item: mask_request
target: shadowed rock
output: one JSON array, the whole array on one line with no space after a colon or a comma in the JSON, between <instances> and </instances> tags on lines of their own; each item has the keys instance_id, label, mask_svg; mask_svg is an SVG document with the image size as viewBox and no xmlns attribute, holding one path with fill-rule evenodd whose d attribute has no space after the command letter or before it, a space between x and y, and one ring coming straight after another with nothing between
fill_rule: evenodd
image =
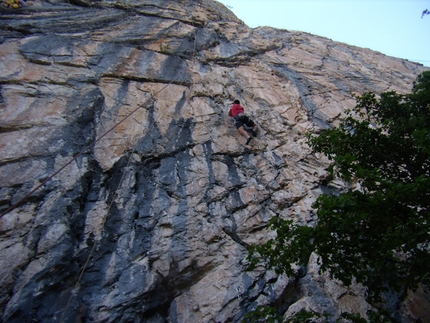
<instances>
[{"instance_id":1,"label":"shadowed rock","mask_svg":"<svg viewBox=\"0 0 430 323\"><path fill-rule=\"evenodd\" d=\"M293 277L279 276L261 267L247 272L247 247L274 237L267 229L268 222L274 215L312 226L316 219L311 205L321 193L344 188L344 183L328 182L327 160L310 152L305 135L337 124L340 116L355 105L353 94L388 91L409 92L417 75L428 69L418 64L309 34L265 27L250 29L217 1L106 1L48 1L36 0L17 10L0 7L0 148L0 208L3 212L68 162L74 161L17 207L0 218L0 307L3 322L177 322L240 322L246 313L260 305L278 305L288 316L304 308L330 312L336 317L348 309L364 314L369 306L364 300L364 290L360 285L348 289L318 272L316 256ZM241 100L247 112L258 124L260 131L251 148L247 147L226 113L235 98ZM406 317L423 309L403 306L400 314Z\"/></svg>"}]
</instances>

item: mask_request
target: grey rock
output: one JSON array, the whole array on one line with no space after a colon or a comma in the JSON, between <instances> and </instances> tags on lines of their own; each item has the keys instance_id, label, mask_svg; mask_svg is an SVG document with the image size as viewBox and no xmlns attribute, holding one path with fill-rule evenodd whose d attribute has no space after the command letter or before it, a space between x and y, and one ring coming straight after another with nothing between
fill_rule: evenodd
<instances>
[{"instance_id":1,"label":"grey rock","mask_svg":"<svg viewBox=\"0 0 430 323\"><path fill-rule=\"evenodd\" d=\"M309 34L265 27L250 29L217 1L146 1L35 0L19 10L11 10L0 6L0 111L0 209L3 213L46 180L50 179L18 206L0 217L0 313L2 322L240 322L246 313L260 305L277 305L287 317L304 308L330 312L336 317L345 309L365 314L370 305L365 302L363 286L346 287L318 272L316 256L293 277L278 276L262 267L248 271L247 246L264 242L274 235L267 230L268 222L274 215L311 225L316 221L312 205L320 193L344 188L344 183L327 181L328 159L312 154L306 143L305 134L336 125L343 112L356 104L352 94L393 90L403 93L409 92L417 75L428 69L418 64ZM249 149L226 113L235 98L242 100L247 112L259 125L259 134ZM399 314L406 321L415 314L404 303Z\"/></svg>"}]
</instances>

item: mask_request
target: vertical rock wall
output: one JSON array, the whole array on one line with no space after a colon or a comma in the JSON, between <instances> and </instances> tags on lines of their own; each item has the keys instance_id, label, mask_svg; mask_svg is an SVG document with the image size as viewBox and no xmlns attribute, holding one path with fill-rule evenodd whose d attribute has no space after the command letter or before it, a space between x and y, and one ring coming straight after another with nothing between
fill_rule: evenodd
<instances>
[{"instance_id":1,"label":"vertical rock wall","mask_svg":"<svg viewBox=\"0 0 430 323\"><path fill-rule=\"evenodd\" d=\"M336 124L343 111L354 106L353 94L388 91L409 92L414 80L425 68L417 64L308 34L264 27L251 30L217 1L85 1L44 1L36 0L17 10L0 7L0 206L3 213L67 163L66 167L17 207L0 217L0 305L2 322L240 322L244 315L258 305L278 304L289 315L306 308L338 315L346 309L365 314L368 307L363 298L364 289L358 286L348 289L318 272L315 259L296 277L279 276L262 268L247 272L247 246L264 241L274 233L267 231L268 219L277 216L312 226L316 220L311 205L322 191L341 188L341 183L327 183L327 160L311 153L304 135ZM245 139L239 135L227 113L231 103L237 97L260 128L259 135L251 147L244 147Z\"/></svg>"}]
</instances>

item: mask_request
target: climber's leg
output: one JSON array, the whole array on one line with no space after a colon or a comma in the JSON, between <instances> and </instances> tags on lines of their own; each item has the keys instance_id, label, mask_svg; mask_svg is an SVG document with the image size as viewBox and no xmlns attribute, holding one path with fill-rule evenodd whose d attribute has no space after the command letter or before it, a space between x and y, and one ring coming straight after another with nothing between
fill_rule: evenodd
<instances>
[{"instance_id":1,"label":"climber's leg","mask_svg":"<svg viewBox=\"0 0 430 323\"><path fill-rule=\"evenodd\" d=\"M242 125L240 128L238 128L239 133L244 136L244 137L248 139L250 137L248 133L244 128Z\"/></svg>"}]
</instances>

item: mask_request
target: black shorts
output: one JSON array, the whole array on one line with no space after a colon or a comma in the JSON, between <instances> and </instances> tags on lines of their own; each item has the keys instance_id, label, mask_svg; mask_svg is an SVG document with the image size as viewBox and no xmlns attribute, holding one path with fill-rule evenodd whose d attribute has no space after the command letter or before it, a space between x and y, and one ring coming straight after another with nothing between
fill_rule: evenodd
<instances>
[{"instance_id":1,"label":"black shorts","mask_svg":"<svg viewBox=\"0 0 430 323\"><path fill-rule=\"evenodd\" d=\"M245 115L240 115L242 116L236 116L234 119L236 128L238 129L244 125L248 127L253 128L255 124L252 119Z\"/></svg>"}]
</instances>

